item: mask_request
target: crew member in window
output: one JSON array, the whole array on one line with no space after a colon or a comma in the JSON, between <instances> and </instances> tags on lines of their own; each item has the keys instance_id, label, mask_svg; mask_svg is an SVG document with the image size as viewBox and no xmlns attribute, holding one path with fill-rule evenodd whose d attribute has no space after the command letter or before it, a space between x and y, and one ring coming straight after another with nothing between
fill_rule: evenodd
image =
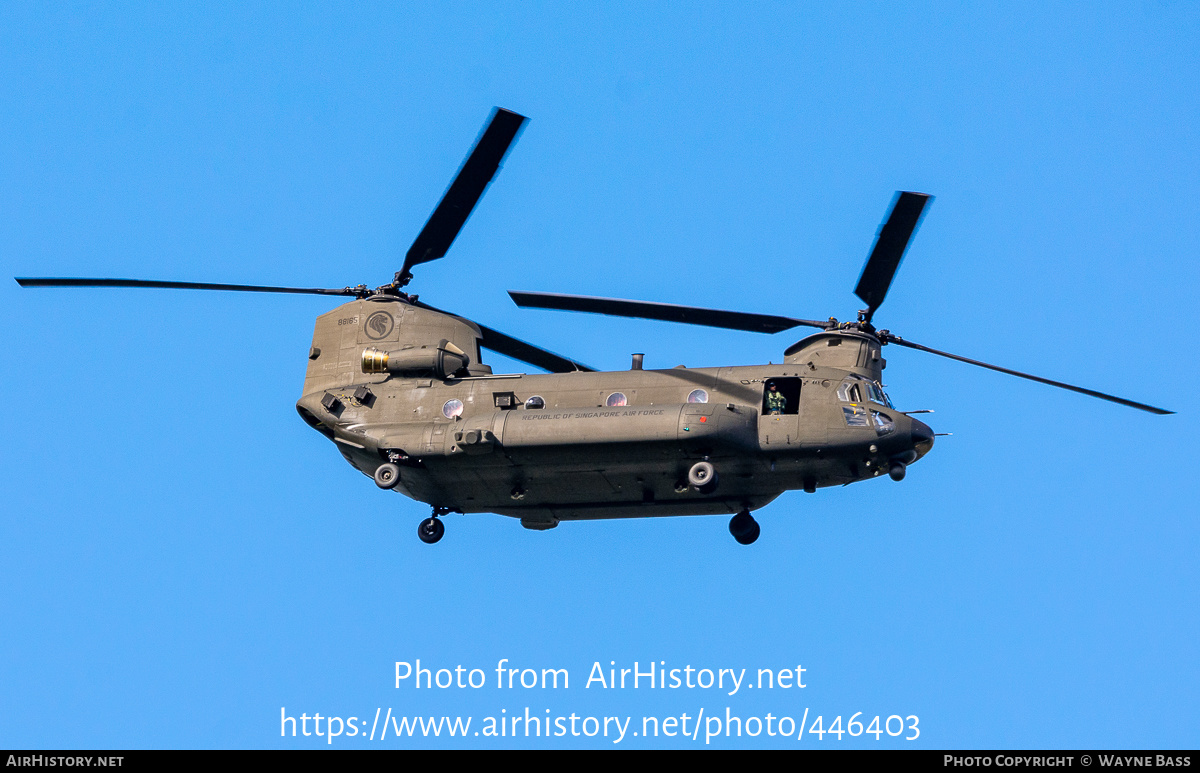
<instances>
[{"instance_id":1,"label":"crew member in window","mask_svg":"<svg viewBox=\"0 0 1200 773\"><path fill-rule=\"evenodd\" d=\"M770 382L766 399L766 403L767 413L771 415L778 415L783 413L787 404L787 400L778 390L776 384Z\"/></svg>"}]
</instances>

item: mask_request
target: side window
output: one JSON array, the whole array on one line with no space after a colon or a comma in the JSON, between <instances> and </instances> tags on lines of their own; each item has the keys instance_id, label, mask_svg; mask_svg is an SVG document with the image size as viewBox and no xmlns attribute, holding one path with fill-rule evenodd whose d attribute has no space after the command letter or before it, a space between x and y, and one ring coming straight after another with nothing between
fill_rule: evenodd
<instances>
[{"instance_id":1,"label":"side window","mask_svg":"<svg viewBox=\"0 0 1200 773\"><path fill-rule=\"evenodd\" d=\"M779 377L765 380L763 392L762 415L798 415L801 384L801 379L794 377Z\"/></svg>"}]
</instances>

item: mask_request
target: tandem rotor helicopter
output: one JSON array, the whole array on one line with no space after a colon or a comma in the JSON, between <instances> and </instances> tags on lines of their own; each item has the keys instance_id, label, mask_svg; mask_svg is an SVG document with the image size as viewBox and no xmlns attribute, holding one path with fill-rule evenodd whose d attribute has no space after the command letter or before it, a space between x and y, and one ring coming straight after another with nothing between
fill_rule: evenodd
<instances>
[{"instance_id":1,"label":"tandem rotor helicopter","mask_svg":"<svg viewBox=\"0 0 1200 773\"><path fill-rule=\"evenodd\" d=\"M419 523L418 536L428 544L442 539L444 514L491 512L518 518L526 529L545 530L570 520L730 513L729 531L740 544L754 543L761 529L751 514L787 491L839 486L886 474L896 481L934 446L935 432L922 421L894 407L882 387L882 346L895 344L1158 414L1171 411L932 349L874 326L873 321L931 196L903 191L895 198L854 292L865 305L854 321L815 320L626 300L527 292L509 292L519 307L589 312L774 334L803 325L819 331L785 348L782 364L645 370L638 354L627 371L603 372L427 304L405 290L417 265L444 257L527 119L498 107L389 284L326 289L99 278L17 278L21 287L134 287L314 294L354 298L317 319L298 411L303 420L333 443L346 460L380 486L432 506L432 515ZM545 374L496 374L481 359L481 349L491 350L549 371Z\"/></svg>"}]
</instances>

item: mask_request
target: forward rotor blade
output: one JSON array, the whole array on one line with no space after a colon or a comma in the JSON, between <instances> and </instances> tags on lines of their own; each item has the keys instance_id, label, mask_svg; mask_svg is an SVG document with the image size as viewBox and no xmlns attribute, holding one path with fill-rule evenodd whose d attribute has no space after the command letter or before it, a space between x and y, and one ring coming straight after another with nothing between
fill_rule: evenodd
<instances>
[{"instance_id":1,"label":"forward rotor blade","mask_svg":"<svg viewBox=\"0 0 1200 773\"><path fill-rule=\"evenodd\" d=\"M882 303L910 241L920 221L927 203L933 198L926 194L910 192L899 192L884 223L878 233L875 244L854 293L867 305L866 322L870 322L874 312Z\"/></svg>"},{"instance_id":2,"label":"forward rotor blade","mask_svg":"<svg viewBox=\"0 0 1200 773\"><path fill-rule=\"evenodd\" d=\"M1005 368L942 351L904 340L885 331L881 331L881 339L887 343L894 344L930 353L995 371L1083 394L1126 406L1160 415L1170 415L1174 412L1089 389Z\"/></svg>"},{"instance_id":3,"label":"forward rotor blade","mask_svg":"<svg viewBox=\"0 0 1200 773\"><path fill-rule=\"evenodd\" d=\"M257 292L358 296L367 294L365 287L332 289L318 288L305 288L188 282L103 278L16 278L17 283L23 287L123 287Z\"/></svg>"},{"instance_id":4,"label":"forward rotor blade","mask_svg":"<svg viewBox=\"0 0 1200 773\"><path fill-rule=\"evenodd\" d=\"M526 118L508 110L495 108L489 122L441 200L409 250L402 268L397 277L400 286L404 286L411 277L411 268L418 264L442 258L449 248L497 171L510 146L518 134Z\"/></svg>"},{"instance_id":5,"label":"forward rotor blade","mask_svg":"<svg viewBox=\"0 0 1200 773\"><path fill-rule=\"evenodd\" d=\"M509 295L519 307L575 311L675 322L763 333L775 333L801 325L825 329L829 325L824 322L753 313L718 310L661 303L559 294L509 291Z\"/></svg>"}]
</instances>

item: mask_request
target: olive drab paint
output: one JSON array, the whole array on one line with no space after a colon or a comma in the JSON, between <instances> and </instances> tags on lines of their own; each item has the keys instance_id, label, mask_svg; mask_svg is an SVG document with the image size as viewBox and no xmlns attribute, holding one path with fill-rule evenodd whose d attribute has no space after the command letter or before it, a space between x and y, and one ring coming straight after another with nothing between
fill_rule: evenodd
<instances>
[{"instance_id":1,"label":"olive drab paint","mask_svg":"<svg viewBox=\"0 0 1200 773\"><path fill-rule=\"evenodd\" d=\"M518 518L527 529L544 530L570 520L733 513L728 529L740 544L754 543L761 531L751 514L787 491L839 486L887 474L896 481L932 448L935 435L923 422L895 409L882 389L883 344L914 349L1158 414L1171 411L933 349L873 326L873 321L932 196L908 191L897 192L854 292L865 305L853 322L821 321L630 300L509 291L518 306L670 321L765 333L805 326L821 330L785 349L782 364L646 371L638 353L628 371L596 372L581 363L430 306L405 291L416 265L443 258L524 126L525 117L498 107L389 284L376 287L306 288L110 278L17 278L22 287L127 287L330 295L355 298L317 318L297 410L304 421L331 441L346 460L378 485L433 507L418 528L419 539L430 544L442 539L444 514L490 512ZM549 372L494 374L481 356L486 348Z\"/></svg>"},{"instance_id":2,"label":"olive drab paint","mask_svg":"<svg viewBox=\"0 0 1200 773\"><path fill-rule=\"evenodd\" d=\"M565 520L726 513L757 510L788 490L842 485L887 473L892 462L913 463L930 449L933 438L927 427L885 404L869 404L870 413L888 416L892 427L881 435L877 421L849 427L836 388L846 380L880 383L883 365L878 340L854 331L818 333L791 348L780 365L713 368L497 375L477 360L448 378L431 378L428 372L365 374L361 365L363 344L377 342L360 326L383 310L400 321L392 347L411 349L448 339L465 352L479 352L475 330L457 318L409 305L402 299L390 297L351 302L317 319L312 346L323 353L310 361L299 411L306 421L332 439L348 462L370 477L386 462L401 467L394 490L446 512L490 512L517 517L529 528L550 528ZM785 413L773 416L762 409L766 384L786 381L798 385L798 401ZM688 470L699 461L711 462L719 476L715 487L705 492L687 484ZM627 396L626 405L607 407L606 398L617 391ZM464 406L460 414L447 416L443 406L456 399ZM707 403L686 402L697 388L707 395ZM370 392L371 400L354 398L359 389Z\"/></svg>"}]
</instances>

